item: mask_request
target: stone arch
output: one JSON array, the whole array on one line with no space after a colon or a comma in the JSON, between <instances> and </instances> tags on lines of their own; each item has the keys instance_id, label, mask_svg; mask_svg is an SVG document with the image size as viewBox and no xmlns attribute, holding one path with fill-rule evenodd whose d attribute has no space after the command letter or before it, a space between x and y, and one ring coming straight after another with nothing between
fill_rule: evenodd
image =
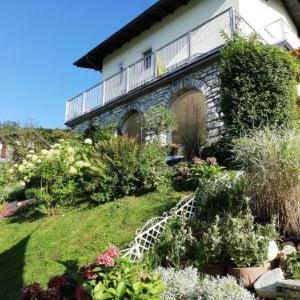
<instances>
[{"instance_id":1,"label":"stone arch","mask_svg":"<svg viewBox=\"0 0 300 300\"><path fill-rule=\"evenodd\" d=\"M143 140L142 119L142 112L136 109L132 108L128 109L130 110L126 110L122 117L120 121L119 128L119 133L122 135L127 135L130 137L135 138L137 142L141 143Z\"/></svg>"}]
</instances>

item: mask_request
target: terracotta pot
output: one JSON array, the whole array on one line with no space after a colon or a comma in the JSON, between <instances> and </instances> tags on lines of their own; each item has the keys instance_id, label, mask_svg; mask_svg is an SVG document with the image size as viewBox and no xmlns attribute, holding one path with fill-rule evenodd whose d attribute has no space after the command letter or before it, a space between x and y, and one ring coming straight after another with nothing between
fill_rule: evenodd
<instances>
[{"instance_id":1,"label":"terracotta pot","mask_svg":"<svg viewBox=\"0 0 300 300\"><path fill-rule=\"evenodd\" d=\"M201 272L211 276L217 277L218 276L226 276L227 272L227 268L225 264L209 264L211 265L206 265L201 268L200 270Z\"/></svg>"},{"instance_id":2,"label":"terracotta pot","mask_svg":"<svg viewBox=\"0 0 300 300\"><path fill-rule=\"evenodd\" d=\"M228 267L227 269L228 275L235 277L235 278L243 283L244 287L249 288L253 287L255 281L262 275L270 269L270 263L266 263L263 267L254 267L238 268Z\"/></svg>"}]
</instances>

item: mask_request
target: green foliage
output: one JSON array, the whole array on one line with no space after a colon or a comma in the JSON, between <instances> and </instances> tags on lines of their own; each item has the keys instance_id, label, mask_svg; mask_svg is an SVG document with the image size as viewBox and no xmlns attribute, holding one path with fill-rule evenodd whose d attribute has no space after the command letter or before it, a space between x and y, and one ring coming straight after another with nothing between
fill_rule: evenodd
<instances>
[{"instance_id":1,"label":"green foliage","mask_svg":"<svg viewBox=\"0 0 300 300\"><path fill-rule=\"evenodd\" d=\"M182 263L183 259L188 259L187 255L193 246L195 246L195 240L192 234L191 228L185 219L177 216L173 216L167 224L160 238L149 252L144 259L152 268L158 267L160 266L181 268L180 267Z\"/></svg>"},{"instance_id":2,"label":"green foliage","mask_svg":"<svg viewBox=\"0 0 300 300\"><path fill-rule=\"evenodd\" d=\"M279 226L282 233L299 236L300 234L300 166L300 133L296 130L273 130L269 128L262 130L257 130L246 136L235 140L233 148L238 165L245 170L248 183L246 192L250 199L250 205L254 215L263 221L270 221L273 215L278 216Z\"/></svg>"},{"instance_id":3,"label":"green foliage","mask_svg":"<svg viewBox=\"0 0 300 300\"><path fill-rule=\"evenodd\" d=\"M94 281L87 281L84 286L85 286L86 290L92 290L91 294L94 300L117 299L145 299L158 300L160 299L159 295L163 292L165 288L163 284L160 280L159 274L154 273L154 274L145 272L143 268L138 264L134 264L124 259L117 259L114 268L103 268L99 267L94 269L95 274L99 277Z\"/></svg>"},{"instance_id":4,"label":"green foliage","mask_svg":"<svg viewBox=\"0 0 300 300\"><path fill-rule=\"evenodd\" d=\"M148 132L158 134L167 131L171 131L175 129L176 127L176 119L174 114L168 109L161 107L157 106L159 107L154 107L149 109L148 111L144 113L143 120L143 128Z\"/></svg>"},{"instance_id":5,"label":"green foliage","mask_svg":"<svg viewBox=\"0 0 300 300\"><path fill-rule=\"evenodd\" d=\"M235 215L246 211L248 206L248 199L245 195L245 190L247 182L242 174L238 172L229 172L227 171L209 179L201 181L195 195L196 203L196 209L195 226L204 227L214 219L216 215L222 215L228 213L235 214Z\"/></svg>"},{"instance_id":6,"label":"green foliage","mask_svg":"<svg viewBox=\"0 0 300 300\"><path fill-rule=\"evenodd\" d=\"M135 194L139 194L155 190L163 185L165 181L165 175L167 168L165 161L165 150L157 143L146 145L140 145L133 139L126 136L119 136L106 141L102 141L96 145L96 150L99 156L99 159L106 165L105 173L107 177L108 181L107 185L109 186L112 193L112 198L118 198L125 195Z\"/></svg>"},{"instance_id":7,"label":"green foliage","mask_svg":"<svg viewBox=\"0 0 300 300\"><path fill-rule=\"evenodd\" d=\"M248 291L236 282L236 279L230 276L225 277L216 277L218 278L205 277L201 282L199 288L199 294L200 294L198 299L205 300L255 300L255 296Z\"/></svg>"},{"instance_id":8,"label":"green foliage","mask_svg":"<svg viewBox=\"0 0 300 300\"><path fill-rule=\"evenodd\" d=\"M299 252L295 252L287 258L287 264L290 277L295 280L300 280L300 254Z\"/></svg>"},{"instance_id":9,"label":"green foliage","mask_svg":"<svg viewBox=\"0 0 300 300\"><path fill-rule=\"evenodd\" d=\"M232 264L237 267L255 267L262 266L266 262L268 253L268 248L270 241L277 237L277 236L274 224L261 225L259 224L254 224L254 217L250 214L240 217L228 217L225 224L224 233L225 238L227 254Z\"/></svg>"},{"instance_id":10,"label":"green foliage","mask_svg":"<svg viewBox=\"0 0 300 300\"><path fill-rule=\"evenodd\" d=\"M174 180L175 187L188 190L196 190L200 183L201 182L206 182L214 177L219 176L223 169L221 166L219 166L214 157L209 157L205 160L201 159L197 157L193 157L192 163L182 162L176 165L175 172L173 180Z\"/></svg>"},{"instance_id":11,"label":"green foliage","mask_svg":"<svg viewBox=\"0 0 300 300\"><path fill-rule=\"evenodd\" d=\"M114 128L112 127L107 127L93 126L89 126L84 132L84 138L88 138L92 139L95 143L106 140L110 140L114 135Z\"/></svg>"},{"instance_id":12,"label":"green foliage","mask_svg":"<svg viewBox=\"0 0 300 300\"><path fill-rule=\"evenodd\" d=\"M231 136L239 136L252 129L266 125L279 126L292 124L295 118L296 112L296 79L297 65L294 58L286 51L276 46L262 44L254 36L246 39L241 37L236 34L233 39L228 40L225 48L222 52L220 68L221 89L223 104L223 110L225 114L228 129Z\"/></svg>"},{"instance_id":13,"label":"green foliage","mask_svg":"<svg viewBox=\"0 0 300 300\"><path fill-rule=\"evenodd\" d=\"M205 231L200 241L200 250L199 257L201 265L229 262L236 267L252 267L261 266L266 262L268 253L268 248L270 241L277 237L277 234L274 223L265 225L255 224L254 221L254 217L250 214L245 214L234 217L230 215L219 218L217 215L214 221Z\"/></svg>"}]
</instances>

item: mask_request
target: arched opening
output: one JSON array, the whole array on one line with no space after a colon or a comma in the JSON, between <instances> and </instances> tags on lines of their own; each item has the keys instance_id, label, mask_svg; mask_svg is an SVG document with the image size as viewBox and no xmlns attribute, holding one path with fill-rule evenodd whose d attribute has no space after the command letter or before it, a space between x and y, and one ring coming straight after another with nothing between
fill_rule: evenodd
<instances>
[{"instance_id":1,"label":"arched opening","mask_svg":"<svg viewBox=\"0 0 300 300\"><path fill-rule=\"evenodd\" d=\"M193 156L200 156L202 148L205 143L207 134L206 117L206 104L204 95L201 92L192 90L194 91L189 91L179 96L172 104L171 109L174 113L176 117L177 123L177 130L172 133L172 143L182 144L186 154L187 158L191 158Z\"/></svg>"},{"instance_id":2,"label":"arched opening","mask_svg":"<svg viewBox=\"0 0 300 300\"><path fill-rule=\"evenodd\" d=\"M135 138L137 142L142 142L142 138L141 119L141 113L140 113L136 111L134 112L133 112L127 117L123 123L121 130L121 133L130 137Z\"/></svg>"}]
</instances>

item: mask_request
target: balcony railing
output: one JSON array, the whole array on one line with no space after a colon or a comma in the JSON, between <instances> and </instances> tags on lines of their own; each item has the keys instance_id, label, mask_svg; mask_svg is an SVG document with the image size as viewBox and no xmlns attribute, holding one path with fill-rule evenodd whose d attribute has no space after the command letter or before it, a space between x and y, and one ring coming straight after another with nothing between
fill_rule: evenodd
<instances>
[{"instance_id":1,"label":"balcony railing","mask_svg":"<svg viewBox=\"0 0 300 300\"><path fill-rule=\"evenodd\" d=\"M67 102L66 107L65 121L68 122L92 111L138 88L179 69L210 53L224 45L224 34L230 37L236 29L247 35L256 32L245 20L236 14L232 7L190 31L140 60L88 90ZM263 39L268 40L264 35ZM275 43L275 38L272 43Z\"/></svg>"}]
</instances>

